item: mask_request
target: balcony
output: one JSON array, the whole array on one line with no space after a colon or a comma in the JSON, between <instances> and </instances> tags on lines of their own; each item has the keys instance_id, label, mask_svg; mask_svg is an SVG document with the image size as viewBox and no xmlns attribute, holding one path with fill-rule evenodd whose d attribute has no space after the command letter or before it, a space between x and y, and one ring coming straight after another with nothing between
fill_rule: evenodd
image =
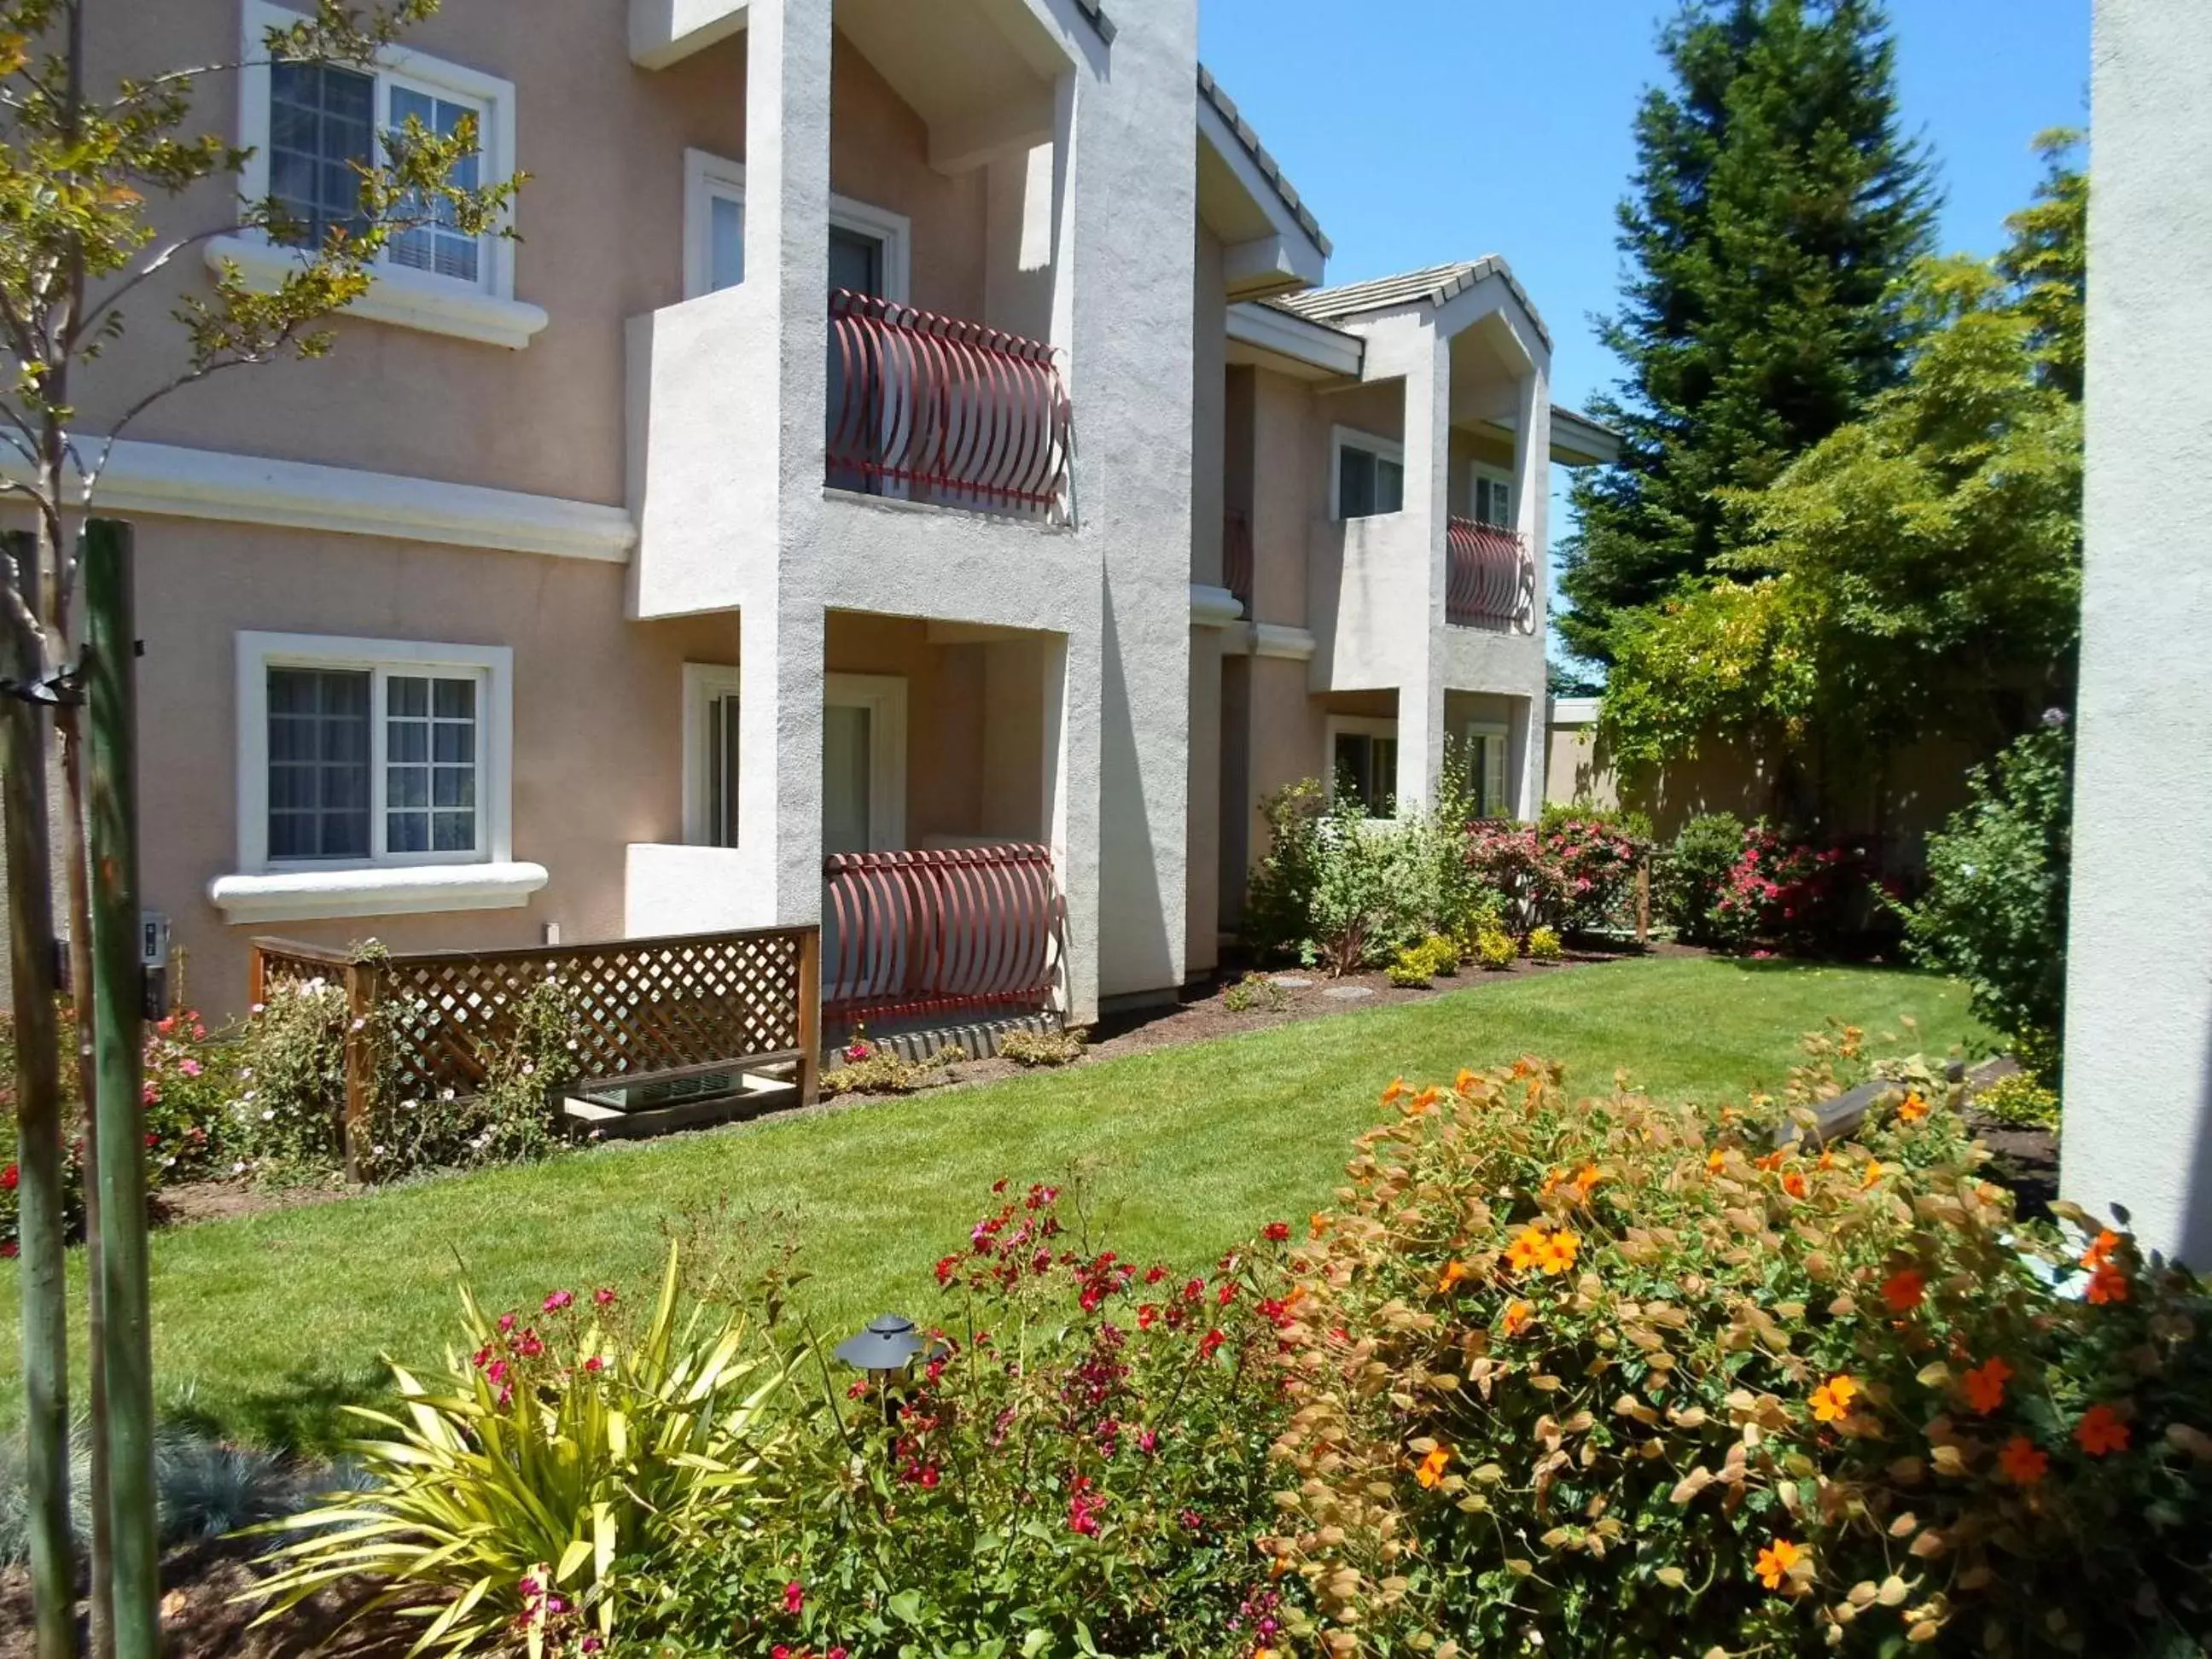
<instances>
[{"instance_id":1,"label":"balcony","mask_svg":"<svg viewBox=\"0 0 2212 1659\"><path fill-rule=\"evenodd\" d=\"M830 298L825 486L934 505L1061 524L1068 523L1072 409L1053 348L1046 343L872 296L838 289Z\"/></svg>"},{"instance_id":2,"label":"balcony","mask_svg":"<svg viewBox=\"0 0 2212 1659\"><path fill-rule=\"evenodd\" d=\"M1531 634L1534 630L1534 567L1520 533L1455 515L1448 524L1446 620L1449 625L1502 633Z\"/></svg>"}]
</instances>

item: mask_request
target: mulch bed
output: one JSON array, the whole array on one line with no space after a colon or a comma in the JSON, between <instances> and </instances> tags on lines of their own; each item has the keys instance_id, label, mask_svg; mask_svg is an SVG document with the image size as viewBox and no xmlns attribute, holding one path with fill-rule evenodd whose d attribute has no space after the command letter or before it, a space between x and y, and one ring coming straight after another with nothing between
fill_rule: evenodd
<instances>
[{"instance_id":1,"label":"mulch bed","mask_svg":"<svg viewBox=\"0 0 2212 1659\"><path fill-rule=\"evenodd\" d=\"M257 1577L251 1564L266 1546L258 1542L214 1542L182 1546L166 1553L161 1565L163 1638L166 1659L303 1659L314 1653L333 1659L399 1659L420 1632L422 1622L382 1611L331 1638L350 1613L376 1592L374 1586L352 1581L321 1592L266 1627L248 1629L260 1610L255 1604L233 1602ZM0 1656L29 1656L33 1650L33 1613L27 1570L20 1566L0 1570ZM81 1647L89 1652L86 1607L79 1604Z\"/></svg>"}]
</instances>

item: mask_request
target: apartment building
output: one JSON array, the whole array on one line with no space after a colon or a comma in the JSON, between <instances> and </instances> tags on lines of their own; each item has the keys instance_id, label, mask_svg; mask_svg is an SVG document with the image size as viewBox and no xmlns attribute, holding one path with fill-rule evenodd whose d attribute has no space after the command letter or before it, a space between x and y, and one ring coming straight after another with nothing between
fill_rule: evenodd
<instances>
[{"instance_id":1,"label":"apartment building","mask_svg":"<svg viewBox=\"0 0 2212 1659\"><path fill-rule=\"evenodd\" d=\"M477 118L484 176L526 171L511 240L420 228L395 241L325 360L246 370L158 404L118 447L100 507L138 526L145 902L167 914L203 1007L238 1007L252 937L478 949L823 921L825 1000L853 1011L1018 1012L1038 995L1071 1020L1176 989L1212 966L1238 905L1264 793L1300 776L1336 772L1381 815L1433 789L1447 738L1468 743L1494 806L1531 812L1540 801L1547 465L1604 459L1606 434L1550 405L1548 334L1498 258L1331 289L1321 227L1196 57L1196 0L451 0L372 72L278 64L204 86L199 112L254 151L244 186L320 225L349 210L349 162L400 119ZM222 57L287 17L270 0L179 0L95 18L102 69L123 75ZM90 376L84 424L111 420L161 347L149 321ZM204 252L274 282L291 252L228 235ZM184 259L149 284L144 319L207 279ZM185 230L226 212L212 187L178 206Z\"/></svg>"}]
</instances>

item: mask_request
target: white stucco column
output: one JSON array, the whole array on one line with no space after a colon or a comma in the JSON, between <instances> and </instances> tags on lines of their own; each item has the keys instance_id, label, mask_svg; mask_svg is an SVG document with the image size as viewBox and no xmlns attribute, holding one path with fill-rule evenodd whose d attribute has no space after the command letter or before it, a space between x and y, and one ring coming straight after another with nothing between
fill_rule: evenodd
<instances>
[{"instance_id":1,"label":"white stucco column","mask_svg":"<svg viewBox=\"0 0 2212 1659\"><path fill-rule=\"evenodd\" d=\"M1099 659L1095 628L1072 635L1047 636L1041 646L1041 674L1036 690L1041 703L1042 799L1039 806L1044 837L1051 848L1067 912L1067 1019L1073 1024L1086 1024L1098 1017L1099 953L1088 944L1098 938L1100 875L1097 777L1100 720L1096 698L1084 693L1098 681Z\"/></svg>"},{"instance_id":2,"label":"white stucco column","mask_svg":"<svg viewBox=\"0 0 2212 1659\"><path fill-rule=\"evenodd\" d=\"M1533 604L1535 630L1533 683L1528 688L1519 735L1520 771L1516 782L1517 815L1528 820L1540 817L1544 803L1547 746L1546 714L1547 697L1546 639L1548 613L1548 514L1550 496L1551 404L1547 362L1540 354L1517 382L1512 494L1516 528L1532 560L1535 587Z\"/></svg>"},{"instance_id":3,"label":"white stucco column","mask_svg":"<svg viewBox=\"0 0 2212 1659\"><path fill-rule=\"evenodd\" d=\"M774 384L752 388L752 395L776 410L775 511L777 556L742 604L740 842L760 854L756 873L773 889L775 921L786 924L819 919L821 896L821 777L823 709L823 617L818 547L825 441L831 0L753 0L748 37L746 286L772 284L776 322Z\"/></svg>"},{"instance_id":4,"label":"white stucco column","mask_svg":"<svg viewBox=\"0 0 2212 1659\"><path fill-rule=\"evenodd\" d=\"M1408 573L1403 673L1399 684L1397 800L1401 814L1418 810L1434 799L1443 762L1445 679L1442 632L1445 625L1447 583L1446 541L1450 510L1449 488L1451 368L1449 343L1428 318L1414 325L1405 363L1404 500L1407 527L1415 532L1425 553L1419 565Z\"/></svg>"},{"instance_id":5,"label":"white stucco column","mask_svg":"<svg viewBox=\"0 0 2212 1659\"><path fill-rule=\"evenodd\" d=\"M2212 39L2199 9L2164 0L2097 0L2093 52L2094 198L2089 242L2084 582L2061 1187L2065 1196L2100 1215L2124 1207L2145 1245L2212 1267L2212 699L2205 696L2204 646L2212 637L2212 523L2204 513L2203 479L2212 469L2212 300L2203 275L2212 264Z\"/></svg>"}]
</instances>

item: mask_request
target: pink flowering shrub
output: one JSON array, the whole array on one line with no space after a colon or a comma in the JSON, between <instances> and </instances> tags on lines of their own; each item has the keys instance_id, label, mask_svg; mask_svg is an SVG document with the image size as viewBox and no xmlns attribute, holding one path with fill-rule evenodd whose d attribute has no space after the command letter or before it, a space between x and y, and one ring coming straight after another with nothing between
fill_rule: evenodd
<instances>
[{"instance_id":1,"label":"pink flowering shrub","mask_svg":"<svg viewBox=\"0 0 2212 1659\"><path fill-rule=\"evenodd\" d=\"M1805 948L1831 937L1841 923L1843 906L1861 883L1860 860L1845 848L1799 840L1763 821L1745 830L1741 849L1712 902L1710 930L1717 942L1739 946L1762 940L1793 948Z\"/></svg>"},{"instance_id":2,"label":"pink flowering shrub","mask_svg":"<svg viewBox=\"0 0 2212 1659\"><path fill-rule=\"evenodd\" d=\"M197 1013L186 1010L145 1027L143 1109L149 1190L170 1182L215 1174L228 1156L229 1063ZM68 1136L64 1150L65 1224L74 1237L83 1226L84 1152L82 1103L74 1061L77 1039L73 1006L65 1000L58 1006L63 1112ZM0 1260L15 1257L20 1172L17 1163L15 1098L15 1058L12 1020L0 1014Z\"/></svg>"},{"instance_id":3,"label":"pink flowering shrub","mask_svg":"<svg viewBox=\"0 0 2212 1659\"><path fill-rule=\"evenodd\" d=\"M1465 859L1474 876L1504 896L1507 930L1522 938L1541 927L1568 934L1603 926L1626 896L1649 851L1649 842L1604 817L1565 815L1540 826L1489 819L1468 826Z\"/></svg>"},{"instance_id":4,"label":"pink flowering shrub","mask_svg":"<svg viewBox=\"0 0 2212 1659\"><path fill-rule=\"evenodd\" d=\"M1005 1185L963 1248L937 1263L938 1306L919 1320L927 1345L902 1378L886 1388L831 1364L819 1376L836 1416L811 1443L818 1467L793 1472L802 1503L778 1511L767 1553L733 1538L726 1552L696 1562L676 1593L684 1631L729 1632L724 1651L783 1659L910 1653L1172 1653L1249 1656L1278 1646L1285 1610L1255 1540L1272 1516L1267 1449L1285 1421L1279 1359L1287 1307L1285 1224L1197 1276L1125 1261L1085 1239L1077 1210L1048 1186L1011 1193Z\"/></svg>"}]
</instances>

